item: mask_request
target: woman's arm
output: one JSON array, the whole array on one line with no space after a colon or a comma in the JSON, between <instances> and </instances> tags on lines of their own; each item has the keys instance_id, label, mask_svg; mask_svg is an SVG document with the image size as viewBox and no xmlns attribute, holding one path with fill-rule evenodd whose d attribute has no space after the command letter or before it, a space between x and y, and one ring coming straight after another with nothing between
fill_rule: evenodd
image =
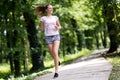
<instances>
[{"instance_id":1,"label":"woman's arm","mask_svg":"<svg viewBox=\"0 0 120 80\"><path fill-rule=\"evenodd\" d=\"M41 20L40 22L40 26L42 31L44 30L44 24Z\"/></svg>"},{"instance_id":2,"label":"woman's arm","mask_svg":"<svg viewBox=\"0 0 120 80\"><path fill-rule=\"evenodd\" d=\"M61 29L61 26L59 20L57 20L56 23L56 28L57 30Z\"/></svg>"}]
</instances>

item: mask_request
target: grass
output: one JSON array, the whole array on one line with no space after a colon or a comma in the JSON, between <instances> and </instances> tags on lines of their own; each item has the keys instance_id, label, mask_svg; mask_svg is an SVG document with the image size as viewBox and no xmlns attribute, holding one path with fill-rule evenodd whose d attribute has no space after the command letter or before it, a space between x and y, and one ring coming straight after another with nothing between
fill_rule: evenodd
<instances>
[{"instance_id":1,"label":"grass","mask_svg":"<svg viewBox=\"0 0 120 80\"><path fill-rule=\"evenodd\" d=\"M71 61L86 55L91 54L89 53L93 52L87 49L82 49L82 50L74 54L69 54L64 56L60 56L60 61L63 65L66 64L70 63ZM53 67L54 65L53 59L49 60L51 59L45 59L45 62L44 63L45 67ZM48 56L50 56L49 54Z\"/></svg>"},{"instance_id":2,"label":"grass","mask_svg":"<svg viewBox=\"0 0 120 80\"><path fill-rule=\"evenodd\" d=\"M120 56L117 56L113 57L108 57L107 59L113 66L113 67L109 80L120 80Z\"/></svg>"},{"instance_id":3,"label":"grass","mask_svg":"<svg viewBox=\"0 0 120 80\"><path fill-rule=\"evenodd\" d=\"M67 64L76 59L89 54L91 53L91 51L86 49L83 49L83 50L75 54L71 54L64 56L66 57L61 58L61 61L65 64Z\"/></svg>"},{"instance_id":4,"label":"grass","mask_svg":"<svg viewBox=\"0 0 120 80\"><path fill-rule=\"evenodd\" d=\"M45 60L44 64L47 69L46 69L42 71L37 72L30 74L28 72L28 75L22 75L21 77L15 78L13 76L9 76L11 77L7 80L29 80L33 79L38 76L52 72L53 69L52 69L54 65L53 60L52 58L47 59L49 58L45 59ZM65 57L61 56L60 57L60 61L62 64L63 65L70 63L71 61L80 57L87 55L91 53L91 51L86 49L81 49L83 50L74 54L70 54L63 56ZM1 77L4 77L8 72L9 74L10 69L9 71L9 65L8 64L4 64L0 66L0 75L1 73L4 75L1 75L0 79L1 78L0 80L3 80ZM47 57L50 56L49 54ZM5 67L6 66L8 67Z\"/></svg>"},{"instance_id":5,"label":"grass","mask_svg":"<svg viewBox=\"0 0 120 80\"><path fill-rule=\"evenodd\" d=\"M0 65L0 78L4 77L7 77L5 76L9 75L10 71L10 68L8 64L7 63L3 63L1 64ZM0 80L1 80L2 79L0 79Z\"/></svg>"}]
</instances>

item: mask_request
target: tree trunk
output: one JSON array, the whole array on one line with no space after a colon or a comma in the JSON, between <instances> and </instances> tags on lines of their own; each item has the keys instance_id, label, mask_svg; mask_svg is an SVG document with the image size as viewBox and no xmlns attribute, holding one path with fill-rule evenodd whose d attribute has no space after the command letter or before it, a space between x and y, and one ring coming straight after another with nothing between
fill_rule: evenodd
<instances>
[{"instance_id":1,"label":"tree trunk","mask_svg":"<svg viewBox=\"0 0 120 80\"><path fill-rule=\"evenodd\" d=\"M71 23L73 27L74 28L77 35L78 45L78 49L81 50L83 46L83 37L82 33L78 28L78 27L77 23L75 19L71 18Z\"/></svg>"},{"instance_id":2,"label":"tree trunk","mask_svg":"<svg viewBox=\"0 0 120 80\"><path fill-rule=\"evenodd\" d=\"M107 36L106 31L102 31L104 32L100 32L100 35L102 42L103 47L106 48L107 47L107 43L106 36Z\"/></svg>"},{"instance_id":3,"label":"tree trunk","mask_svg":"<svg viewBox=\"0 0 120 80\"><path fill-rule=\"evenodd\" d=\"M1 64L3 60L2 53L2 43L0 43L0 62ZM0 42L2 42L2 38L1 37L3 33L4 32L1 32L0 37ZM1 30L0 29L0 31L1 31Z\"/></svg>"},{"instance_id":4,"label":"tree trunk","mask_svg":"<svg viewBox=\"0 0 120 80\"><path fill-rule=\"evenodd\" d=\"M11 31L7 31L7 37L6 35L7 41L7 46L9 49L13 47L13 46L12 42L13 44L12 37L12 32ZM13 60L13 56L11 52L7 55L7 57L9 60L11 73L15 72L14 71ZM6 22L6 26L8 22L7 21L7 13L5 17L6 19L5 18Z\"/></svg>"},{"instance_id":5,"label":"tree trunk","mask_svg":"<svg viewBox=\"0 0 120 80\"><path fill-rule=\"evenodd\" d=\"M20 52L16 51L15 52L13 56L14 58L13 62L14 60L14 71L15 69L14 73L16 77L20 75L21 70L20 63ZM15 48L17 43L18 33L18 31L16 30L14 31L13 42L13 46L14 44L13 48ZM15 26L14 25L14 27L15 27Z\"/></svg>"},{"instance_id":6,"label":"tree trunk","mask_svg":"<svg viewBox=\"0 0 120 80\"><path fill-rule=\"evenodd\" d=\"M2 63L2 54L0 53L0 63ZM1 52L1 51L0 51Z\"/></svg>"},{"instance_id":7,"label":"tree trunk","mask_svg":"<svg viewBox=\"0 0 120 80\"><path fill-rule=\"evenodd\" d=\"M16 77L20 75L21 68L20 65L20 52L15 52L14 57L14 64L15 72L14 73Z\"/></svg>"},{"instance_id":8,"label":"tree trunk","mask_svg":"<svg viewBox=\"0 0 120 80\"><path fill-rule=\"evenodd\" d=\"M43 56L41 48L41 44L38 40L36 26L35 28L35 23L33 19L32 18L33 14L32 16L29 12L23 12L23 15L26 23L26 27L28 35L28 39L30 44L31 55L32 63L33 67L32 65L31 71L35 71L41 69L45 68L44 67L43 58ZM23 0L23 5L26 5L26 0Z\"/></svg>"},{"instance_id":9,"label":"tree trunk","mask_svg":"<svg viewBox=\"0 0 120 80\"><path fill-rule=\"evenodd\" d=\"M7 39L7 46L9 49L12 48L12 34L11 36L12 32L11 31L7 31L7 37L6 35ZM11 52L7 55L7 57L9 60L11 73L15 72L14 71L13 60L13 56Z\"/></svg>"},{"instance_id":10,"label":"tree trunk","mask_svg":"<svg viewBox=\"0 0 120 80\"><path fill-rule=\"evenodd\" d=\"M33 71L37 71L36 70L44 68L43 60L43 56L41 48L41 44L39 43L37 35L37 31L35 27L35 23L31 17L31 16L28 12L24 12L23 14L25 19L26 24L27 24L26 28L27 28L28 35L28 39L30 43L31 55L32 61L32 65L33 65L31 70Z\"/></svg>"},{"instance_id":11,"label":"tree trunk","mask_svg":"<svg viewBox=\"0 0 120 80\"><path fill-rule=\"evenodd\" d=\"M95 33L94 36L95 36L97 49L99 49L99 37L97 33Z\"/></svg>"},{"instance_id":12,"label":"tree trunk","mask_svg":"<svg viewBox=\"0 0 120 80\"><path fill-rule=\"evenodd\" d=\"M12 74L14 71L13 61L13 57L12 53L9 53L8 56L9 61L10 65L10 68Z\"/></svg>"},{"instance_id":13,"label":"tree trunk","mask_svg":"<svg viewBox=\"0 0 120 80\"><path fill-rule=\"evenodd\" d=\"M112 20L115 18L115 14L114 9L112 5L110 6L109 7L106 3L103 8L104 8L104 15L106 19L108 30L110 42L110 47L108 53L109 53L113 52L117 50L119 44L117 40L117 34L119 34L115 31L117 31L117 26L115 22L115 20ZM107 6L106 7L106 5L107 5Z\"/></svg>"},{"instance_id":14,"label":"tree trunk","mask_svg":"<svg viewBox=\"0 0 120 80\"><path fill-rule=\"evenodd\" d=\"M16 51L15 50L13 57L14 55L14 61L13 59L14 63L14 67L15 73L14 71L15 76L19 76L20 74L20 69L21 71L20 66L20 52ZM15 6L16 8L15 4L16 4L13 0L12 3L12 22L13 28L16 28L16 24L15 11ZM13 44L13 48L15 48L17 43L18 35L18 31L16 30L14 30L12 39L13 43L12 46Z\"/></svg>"},{"instance_id":15,"label":"tree trunk","mask_svg":"<svg viewBox=\"0 0 120 80\"><path fill-rule=\"evenodd\" d=\"M92 39L93 35L93 30L85 30L84 33L86 38L85 39L86 43L86 47L89 49L92 49L93 48L92 43L93 45L93 37Z\"/></svg>"},{"instance_id":16,"label":"tree trunk","mask_svg":"<svg viewBox=\"0 0 120 80\"><path fill-rule=\"evenodd\" d=\"M102 40L104 48L108 47L107 46L107 32L106 25L104 25L103 36L103 40Z\"/></svg>"},{"instance_id":17,"label":"tree trunk","mask_svg":"<svg viewBox=\"0 0 120 80\"><path fill-rule=\"evenodd\" d=\"M24 69L26 71L28 71L28 64L29 66L28 62L29 64L28 59L28 52L26 51L24 52L25 58L23 61Z\"/></svg>"},{"instance_id":18,"label":"tree trunk","mask_svg":"<svg viewBox=\"0 0 120 80\"><path fill-rule=\"evenodd\" d=\"M108 23L108 29L110 41L110 47L108 52L110 52L108 53L116 51L118 47L117 36L116 31L115 33L116 29L116 25L112 22L108 22L107 25Z\"/></svg>"}]
</instances>

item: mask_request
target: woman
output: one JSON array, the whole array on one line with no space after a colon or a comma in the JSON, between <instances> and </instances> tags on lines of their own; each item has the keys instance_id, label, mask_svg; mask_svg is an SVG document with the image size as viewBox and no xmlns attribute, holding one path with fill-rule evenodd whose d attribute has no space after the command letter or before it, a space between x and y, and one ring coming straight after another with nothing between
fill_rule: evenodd
<instances>
[{"instance_id":1,"label":"woman","mask_svg":"<svg viewBox=\"0 0 120 80\"><path fill-rule=\"evenodd\" d=\"M60 64L59 59L58 53L60 42L60 36L59 31L61 28L61 26L59 20L57 16L54 16L52 15L53 11L53 6L49 4L50 5L47 5L44 9L43 7L39 7L40 11L41 10L45 9L46 13L46 16L42 16L40 20L40 26L43 31L44 31L45 37L45 41L47 45L51 55L53 57L55 66L55 73L53 78L59 77L58 76L58 68Z\"/></svg>"}]
</instances>

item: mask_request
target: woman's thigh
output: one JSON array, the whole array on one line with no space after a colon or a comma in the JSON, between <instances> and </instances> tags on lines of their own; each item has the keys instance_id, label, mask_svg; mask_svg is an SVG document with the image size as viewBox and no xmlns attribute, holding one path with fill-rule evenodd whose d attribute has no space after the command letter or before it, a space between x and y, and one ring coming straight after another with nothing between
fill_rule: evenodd
<instances>
[{"instance_id":1,"label":"woman's thigh","mask_svg":"<svg viewBox=\"0 0 120 80\"><path fill-rule=\"evenodd\" d=\"M60 42L61 41L57 40L55 42L54 40L53 47L53 52L58 53Z\"/></svg>"}]
</instances>

